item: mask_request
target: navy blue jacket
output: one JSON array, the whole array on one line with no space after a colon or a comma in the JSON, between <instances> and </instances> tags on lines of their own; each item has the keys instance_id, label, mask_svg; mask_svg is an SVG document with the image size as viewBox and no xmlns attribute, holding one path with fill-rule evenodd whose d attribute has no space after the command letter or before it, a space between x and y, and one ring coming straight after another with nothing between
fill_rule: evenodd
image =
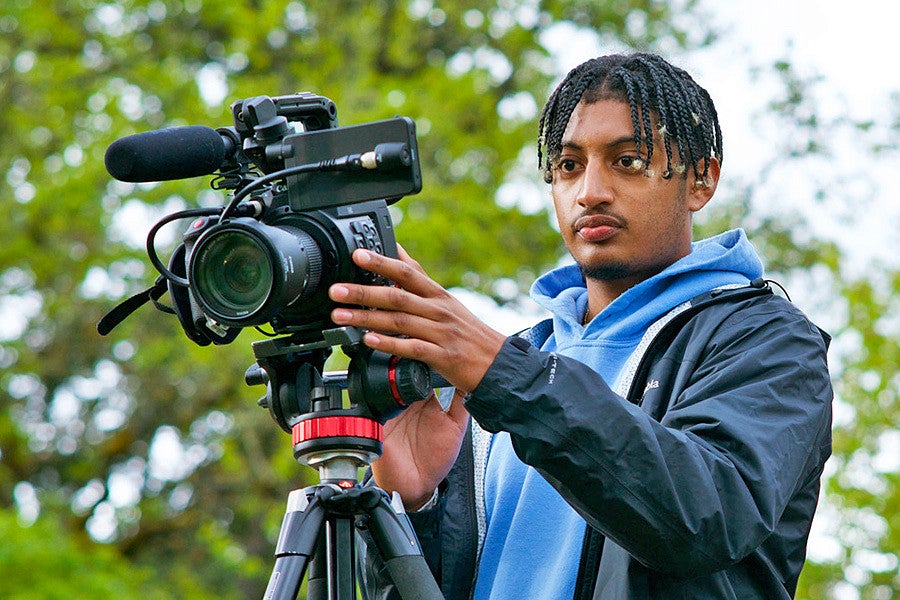
<instances>
[{"instance_id":1,"label":"navy blue jacket","mask_svg":"<svg viewBox=\"0 0 900 600\"><path fill-rule=\"evenodd\" d=\"M690 308L668 321L643 354L626 398L616 395L596 373L577 360L539 351L528 339L539 345L548 333L537 331L509 338L479 386L466 400L466 408L484 431L508 431L519 459L537 469L587 521L575 598L615 599L732 598L793 598L819 493L820 476L831 449L831 387L826 362L828 336L813 326L799 310L761 285L714 291L692 300ZM471 444L465 442L456 463L441 488L436 507L410 515L430 566L447 599L469 599L477 571L478 525L475 492L477 474ZM380 574L378 558L370 555L364 590L367 597L392 598L392 585Z\"/></svg>"}]
</instances>

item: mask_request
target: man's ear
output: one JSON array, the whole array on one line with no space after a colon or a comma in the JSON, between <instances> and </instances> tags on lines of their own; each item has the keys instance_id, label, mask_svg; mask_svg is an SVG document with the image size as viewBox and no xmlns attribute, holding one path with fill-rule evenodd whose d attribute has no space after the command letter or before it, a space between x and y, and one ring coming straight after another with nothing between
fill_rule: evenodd
<instances>
[{"instance_id":1,"label":"man's ear","mask_svg":"<svg viewBox=\"0 0 900 600\"><path fill-rule=\"evenodd\" d=\"M694 179L693 183L688 186L688 209L695 212L701 209L707 204L714 194L718 183L720 172L720 164L716 157L710 157L706 177Z\"/></svg>"}]
</instances>

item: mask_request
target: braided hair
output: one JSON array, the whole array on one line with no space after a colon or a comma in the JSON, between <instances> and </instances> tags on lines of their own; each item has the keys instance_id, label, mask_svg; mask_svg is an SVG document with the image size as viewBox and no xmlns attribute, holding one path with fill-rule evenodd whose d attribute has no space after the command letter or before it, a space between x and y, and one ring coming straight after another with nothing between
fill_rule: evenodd
<instances>
[{"instance_id":1,"label":"braided hair","mask_svg":"<svg viewBox=\"0 0 900 600\"><path fill-rule=\"evenodd\" d=\"M619 100L630 104L636 150L643 160L646 174L655 150L651 114L656 117L667 160L662 176L668 180L676 171L686 177L685 164L691 165L696 179L706 179L712 155L721 163L723 159L722 135L715 106L707 91L696 83L686 71L672 65L657 55L648 53L635 53L628 55L609 55L589 60L572 69L551 95L541 114L539 127L538 162L547 183L552 182L552 165L562 152L562 138L572 113L579 102L593 103L605 99ZM684 164L673 164L672 139Z\"/></svg>"}]
</instances>

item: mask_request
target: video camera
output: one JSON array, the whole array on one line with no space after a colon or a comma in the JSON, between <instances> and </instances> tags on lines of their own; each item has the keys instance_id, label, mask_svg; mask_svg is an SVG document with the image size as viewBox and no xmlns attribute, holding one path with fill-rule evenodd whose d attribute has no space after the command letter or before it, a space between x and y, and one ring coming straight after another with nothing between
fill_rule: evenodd
<instances>
[{"instance_id":1,"label":"video camera","mask_svg":"<svg viewBox=\"0 0 900 600\"><path fill-rule=\"evenodd\" d=\"M330 99L307 93L277 97L258 96L232 104L234 126L216 129L195 126L167 129L121 138L108 147L105 166L113 177L126 182L140 182L178 179L219 172L211 187L235 191L231 201L222 209L190 209L165 217L150 230L147 247L151 260L159 271L187 337L201 345L230 343L243 327L269 324L275 334L289 334L308 342L321 339L322 331L333 326L328 315L334 306L327 295L328 286L337 281L388 284L357 268L349 257L357 247L394 257L398 256L389 204L422 188L414 124L410 118L399 118L347 127L337 127L336 107ZM194 218L166 266L159 260L153 242L161 226L183 218ZM291 122L300 122L303 131L295 132ZM126 314L107 327L111 330Z\"/></svg>"},{"instance_id":2,"label":"video camera","mask_svg":"<svg viewBox=\"0 0 900 600\"><path fill-rule=\"evenodd\" d=\"M215 129L199 126L170 128L124 137L110 145L105 156L106 169L116 179L127 182L154 182L214 174L212 189L233 191L232 199L223 207L186 209L164 217L151 228L147 240L148 257L160 274L151 288L122 302L98 323L98 332L105 335L143 304L151 300L158 309L176 314L186 335L198 345L230 344L244 327L254 327L273 338L253 343L258 362L244 374L248 384L268 384L268 395L261 402L284 430L289 431L310 411L337 410L342 406L335 387L346 387L362 407L354 413L383 422L411 403L431 396L433 374L423 363L370 351L361 342L361 332L336 326L329 317L335 304L328 296L328 288L335 282L392 285L352 263L351 254L359 247L397 258L397 246L388 205L422 188L414 121L404 117L338 128L336 107L330 99L309 92L277 97L257 96L232 104L234 126ZM166 223L193 218L166 266L155 249L155 236ZM326 358L337 344L352 358L347 374L336 377L321 372ZM172 307L157 302L167 291L172 301Z\"/></svg>"}]
</instances>

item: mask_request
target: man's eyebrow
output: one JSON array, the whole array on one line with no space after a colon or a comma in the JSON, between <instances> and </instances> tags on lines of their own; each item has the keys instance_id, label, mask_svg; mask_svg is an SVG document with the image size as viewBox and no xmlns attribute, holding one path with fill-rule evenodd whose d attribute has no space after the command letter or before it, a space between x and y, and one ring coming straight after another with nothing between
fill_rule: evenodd
<instances>
[{"instance_id":1,"label":"man's eyebrow","mask_svg":"<svg viewBox=\"0 0 900 600\"><path fill-rule=\"evenodd\" d=\"M635 143L635 137L632 133L631 135L624 135L610 142L605 147L610 148L616 147L620 145L628 143L633 144Z\"/></svg>"},{"instance_id":2,"label":"man's eyebrow","mask_svg":"<svg viewBox=\"0 0 900 600\"><path fill-rule=\"evenodd\" d=\"M604 146L607 148L614 148L620 145L628 143L635 144L635 139L633 134L631 135L624 135L609 142ZM563 140L561 144L561 148L568 149L577 150L579 151L585 149L581 144L571 140Z\"/></svg>"},{"instance_id":3,"label":"man's eyebrow","mask_svg":"<svg viewBox=\"0 0 900 600\"><path fill-rule=\"evenodd\" d=\"M564 141L560 144L562 149L569 149L578 151L583 150L583 147L579 144L575 142L571 141Z\"/></svg>"}]
</instances>

